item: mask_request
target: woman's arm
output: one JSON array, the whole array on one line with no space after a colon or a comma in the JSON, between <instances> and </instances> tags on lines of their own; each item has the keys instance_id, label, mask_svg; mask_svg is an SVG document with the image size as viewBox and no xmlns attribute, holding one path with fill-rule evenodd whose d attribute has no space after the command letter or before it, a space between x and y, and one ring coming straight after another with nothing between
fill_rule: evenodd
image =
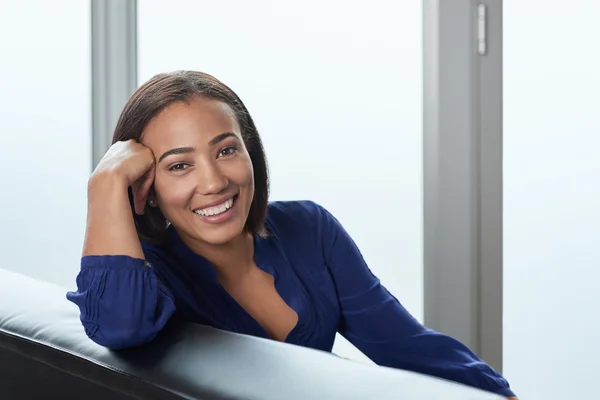
<instances>
[{"instance_id":1,"label":"woman's arm","mask_svg":"<svg viewBox=\"0 0 600 400\"><path fill-rule=\"evenodd\" d=\"M88 183L88 199L87 222L83 250L83 256L92 255L126 255L136 258L145 258L137 233L128 194L129 186L137 186L134 195L137 214L143 213L148 192L153 182L154 172L154 157L151 150L133 141L115 143L108 151L98 165Z\"/></svg>"},{"instance_id":2,"label":"woman's arm","mask_svg":"<svg viewBox=\"0 0 600 400\"><path fill-rule=\"evenodd\" d=\"M450 337L426 328L407 312L395 297L389 293L367 266L359 250L349 235L337 220L328 212L320 206L320 225L323 254L335 284L341 309L341 319L339 332L377 364L385 366L413 371L454 381L506 396L514 396L507 381L497 372L482 361L462 343Z\"/></svg>"},{"instance_id":3,"label":"woman's arm","mask_svg":"<svg viewBox=\"0 0 600 400\"><path fill-rule=\"evenodd\" d=\"M154 159L150 150L135 142L116 142L103 158L90 180L88 188L88 217L80 272L77 277L77 291L67 293L67 298L79 307L81 320L87 335L98 344L114 349L140 346L150 342L164 326L175 311L173 296L160 279L156 272L156 267L162 267L160 258L150 253L144 254L136 230L128 195L128 187L140 180L136 206L141 213L152 179L142 178L154 166Z\"/></svg>"}]
</instances>

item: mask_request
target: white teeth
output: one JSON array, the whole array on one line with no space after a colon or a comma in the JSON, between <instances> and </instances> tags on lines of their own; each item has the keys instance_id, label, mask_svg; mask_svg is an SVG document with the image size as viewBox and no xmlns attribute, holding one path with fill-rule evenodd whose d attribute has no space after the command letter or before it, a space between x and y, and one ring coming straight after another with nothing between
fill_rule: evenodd
<instances>
[{"instance_id":1,"label":"white teeth","mask_svg":"<svg viewBox=\"0 0 600 400\"><path fill-rule=\"evenodd\" d=\"M195 213L202 216L211 216L220 214L231 208L231 207L233 203L233 198L230 198L230 199L220 205L208 208L196 210L194 210L194 214Z\"/></svg>"}]
</instances>

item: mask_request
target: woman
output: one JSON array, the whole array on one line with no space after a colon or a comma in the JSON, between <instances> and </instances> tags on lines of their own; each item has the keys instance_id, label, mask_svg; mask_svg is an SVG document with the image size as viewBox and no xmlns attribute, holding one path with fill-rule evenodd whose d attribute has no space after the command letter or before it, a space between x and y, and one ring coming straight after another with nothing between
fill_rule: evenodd
<instances>
[{"instance_id":1,"label":"woman","mask_svg":"<svg viewBox=\"0 0 600 400\"><path fill-rule=\"evenodd\" d=\"M506 380L456 340L427 329L417 322L371 273L354 242L337 220L324 208L310 201L268 202L268 179L266 161L259 134L244 104L232 90L210 75L189 71L157 75L138 89L127 103L116 126L112 145L88 181L88 219L80 272L77 278L78 292L68 292L67 298L79 306L86 334L98 344L115 349L145 345L152 340L174 314L188 321L331 352L337 331L379 365L411 370L460 382L507 396L514 396Z\"/></svg>"}]
</instances>

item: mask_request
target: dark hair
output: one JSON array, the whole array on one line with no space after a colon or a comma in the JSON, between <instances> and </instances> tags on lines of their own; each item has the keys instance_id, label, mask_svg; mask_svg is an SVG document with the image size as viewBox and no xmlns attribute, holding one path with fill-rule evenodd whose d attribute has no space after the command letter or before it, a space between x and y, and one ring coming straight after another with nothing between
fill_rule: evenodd
<instances>
[{"instance_id":1,"label":"dark hair","mask_svg":"<svg viewBox=\"0 0 600 400\"><path fill-rule=\"evenodd\" d=\"M233 111L241 130L242 137L252 162L255 186L253 199L244 231L265 236L264 222L266 218L269 187L267 164L261 139L252 118L242 101L233 90L209 74L195 71L176 71L169 73L162 73L155 76L138 88L129 99L123 110L117 123L113 137L113 143L133 139L140 143L143 130L153 118L168 106L178 102L186 103L194 96L199 96L220 101L228 105ZM133 195L130 187L129 196L137 232L140 240L150 243L161 244L166 238L167 221L158 207L146 207L144 215L136 215L133 206Z\"/></svg>"}]
</instances>

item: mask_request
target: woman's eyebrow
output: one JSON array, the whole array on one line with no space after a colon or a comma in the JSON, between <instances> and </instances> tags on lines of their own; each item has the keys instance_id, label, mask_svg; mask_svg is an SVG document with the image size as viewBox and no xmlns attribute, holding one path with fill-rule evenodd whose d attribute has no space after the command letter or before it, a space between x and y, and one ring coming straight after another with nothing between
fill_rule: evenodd
<instances>
[{"instance_id":1,"label":"woman's eyebrow","mask_svg":"<svg viewBox=\"0 0 600 400\"><path fill-rule=\"evenodd\" d=\"M160 156L158 163L160 163L162 160L171 155L190 153L191 153L195 151L195 147L182 147L178 148L175 148L167 151Z\"/></svg>"},{"instance_id":2,"label":"woman's eyebrow","mask_svg":"<svg viewBox=\"0 0 600 400\"><path fill-rule=\"evenodd\" d=\"M177 148L171 149L162 154L157 162L160 163L164 159L169 156L179 154L193 153L196 149L195 147L181 147ZM229 137L235 137L237 140L238 136L233 132L225 132L216 136L209 141L209 146L213 146L224 140Z\"/></svg>"},{"instance_id":3,"label":"woman's eyebrow","mask_svg":"<svg viewBox=\"0 0 600 400\"><path fill-rule=\"evenodd\" d=\"M238 137L235 133L231 132L225 132L223 133L218 135L209 141L209 145L212 146L213 146L220 142L229 137L233 137L238 138Z\"/></svg>"}]
</instances>

